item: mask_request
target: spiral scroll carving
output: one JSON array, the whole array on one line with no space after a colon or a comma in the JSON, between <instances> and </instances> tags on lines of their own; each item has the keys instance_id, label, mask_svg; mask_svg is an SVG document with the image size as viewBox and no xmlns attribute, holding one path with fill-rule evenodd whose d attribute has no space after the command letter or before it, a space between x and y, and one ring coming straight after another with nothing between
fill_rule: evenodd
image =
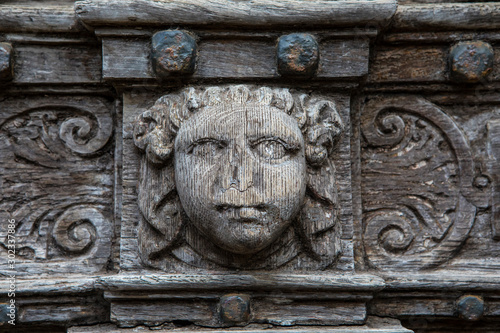
<instances>
[{"instance_id":1,"label":"spiral scroll carving","mask_svg":"<svg viewBox=\"0 0 500 333\"><path fill-rule=\"evenodd\" d=\"M64 212L57 220L54 226L53 233L54 240L59 247L66 251L76 253L83 252L89 249L95 243L97 235L97 231L94 223L102 224L105 219L101 212L95 208L87 207L72 207Z\"/></svg>"},{"instance_id":2,"label":"spiral scroll carving","mask_svg":"<svg viewBox=\"0 0 500 333\"><path fill-rule=\"evenodd\" d=\"M473 163L468 142L453 120L437 107L421 98L406 96L371 100L366 104L361 117L361 126L363 137L361 156L362 166L363 226L364 224L363 241L369 264L380 269L421 269L436 266L450 259L466 239L473 225L477 207L485 207L481 196L475 196Z\"/></svg>"},{"instance_id":3,"label":"spiral scroll carving","mask_svg":"<svg viewBox=\"0 0 500 333\"><path fill-rule=\"evenodd\" d=\"M80 154L92 154L104 147L104 146L108 141L112 132L112 119L103 115L97 115L96 117L97 125L92 126L92 121L89 117L70 118L61 123L60 128L59 135L62 141L72 150ZM95 132L93 136L91 135Z\"/></svg>"},{"instance_id":4,"label":"spiral scroll carving","mask_svg":"<svg viewBox=\"0 0 500 333\"><path fill-rule=\"evenodd\" d=\"M84 157L101 152L108 142L113 132L113 120L107 108L97 108L91 111L71 105L62 105L54 104L26 110L0 124L0 134L5 133L9 140L15 155L43 166L51 168L62 167L61 163L75 161Z\"/></svg>"},{"instance_id":5,"label":"spiral scroll carving","mask_svg":"<svg viewBox=\"0 0 500 333\"><path fill-rule=\"evenodd\" d=\"M367 229L366 233L372 235L377 235L379 244L388 252L393 253L398 253L406 251L411 245L414 239L414 232L411 226L411 217L408 217L404 212L396 210L380 210L371 214L366 218L367 222Z\"/></svg>"}]
</instances>

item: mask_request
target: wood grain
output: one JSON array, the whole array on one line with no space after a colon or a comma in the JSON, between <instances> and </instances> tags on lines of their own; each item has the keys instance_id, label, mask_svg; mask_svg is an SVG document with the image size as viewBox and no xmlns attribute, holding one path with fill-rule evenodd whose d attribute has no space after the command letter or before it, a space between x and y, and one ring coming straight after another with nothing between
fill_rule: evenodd
<instances>
[{"instance_id":1,"label":"wood grain","mask_svg":"<svg viewBox=\"0 0 500 333\"><path fill-rule=\"evenodd\" d=\"M0 32L52 32L75 33L80 33L86 31L77 19L73 7L69 5L64 6L48 5L36 7L27 4L23 5L18 3L16 4L10 4L0 5Z\"/></svg>"},{"instance_id":2,"label":"wood grain","mask_svg":"<svg viewBox=\"0 0 500 333\"><path fill-rule=\"evenodd\" d=\"M85 96L58 97L32 96L25 98L18 96L3 99L1 103L0 124L2 183L2 200L0 204L0 215L4 221L11 218L16 221L17 276L29 276L35 273L65 274L71 272L95 272L103 270L110 257L111 239L113 235L113 226L111 213L112 201L112 158L109 153L107 144L112 134L113 123L110 104L104 99L96 97L91 99ZM9 271L6 245L0 251L5 254L0 260L2 272ZM1 244L7 244L8 230L4 223L0 229Z\"/></svg>"},{"instance_id":3,"label":"wood grain","mask_svg":"<svg viewBox=\"0 0 500 333\"><path fill-rule=\"evenodd\" d=\"M145 275L141 276L131 275L118 275L99 278L96 283L98 287L108 290L162 290L166 289L173 290L183 290L196 286L196 289L212 290L233 288L242 289L276 290L277 288L283 290L294 290L298 288L304 291L309 290L327 290L334 291L351 290L356 291L379 290L384 286L383 280L375 276L369 275L342 275L320 274L322 275L303 274L299 275L295 274L282 274L256 273L251 275L197 275L187 274Z\"/></svg>"},{"instance_id":4,"label":"wood grain","mask_svg":"<svg viewBox=\"0 0 500 333\"><path fill-rule=\"evenodd\" d=\"M210 78L279 78L276 62L276 39L270 38L260 38L245 40L227 38L221 39L202 39L198 42L199 48L196 70L192 77L196 79ZM154 79L150 57L150 40L142 38L127 38L103 37L103 78L110 80L129 80ZM320 44L320 59L318 71L316 77L322 79L359 77L368 74L369 41L366 37L358 40L329 38Z\"/></svg>"},{"instance_id":5,"label":"wood grain","mask_svg":"<svg viewBox=\"0 0 500 333\"><path fill-rule=\"evenodd\" d=\"M270 0L263 0L241 3L235 3L231 1L221 0L200 3L193 0L186 0L173 2L146 0L134 1L128 0L124 1L116 0L107 1L99 0L76 1L75 10L80 20L90 25L167 25L171 24L192 25L210 25L223 24L235 26L268 26L285 25L298 27L304 25L349 26L377 21L385 21L393 15L396 9L396 2L391 0L353 0L333 1L319 0L314 2L297 0L280 3Z\"/></svg>"},{"instance_id":6,"label":"wood grain","mask_svg":"<svg viewBox=\"0 0 500 333\"><path fill-rule=\"evenodd\" d=\"M68 83L72 84L85 83L99 83L101 79L102 64L100 47L87 45L77 46L49 46L39 45L35 46L31 45L19 45L15 47L14 82L20 84L53 84Z\"/></svg>"},{"instance_id":7,"label":"wood grain","mask_svg":"<svg viewBox=\"0 0 500 333\"><path fill-rule=\"evenodd\" d=\"M426 4L400 5L394 15L392 29L403 30L421 30L426 29L445 30L498 29L500 26L500 3L497 2L477 3L460 3Z\"/></svg>"}]
</instances>

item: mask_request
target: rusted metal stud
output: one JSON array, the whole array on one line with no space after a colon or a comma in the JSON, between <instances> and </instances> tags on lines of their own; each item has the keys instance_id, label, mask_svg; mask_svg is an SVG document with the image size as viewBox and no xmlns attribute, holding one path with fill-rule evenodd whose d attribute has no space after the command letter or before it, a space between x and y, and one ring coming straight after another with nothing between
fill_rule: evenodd
<instances>
[{"instance_id":1,"label":"rusted metal stud","mask_svg":"<svg viewBox=\"0 0 500 333\"><path fill-rule=\"evenodd\" d=\"M279 38L277 49L277 62L279 74L283 76L294 76L311 77L316 73L319 61L319 47L317 42L312 35L303 33L296 33L294 34L284 35Z\"/></svg>"},{"instance_id":2,"label":"rusted metal stud","mask_svg":"<svg viewBox=\"0 0 500 333\"><path fill-rule=\"evenodd\" d=\"M464 295L457 300L457 312L460 318L470 321L474 321L479 320L483 316L484 310L484 301L481 297L472 295Z\"/></svg>"},{"instance_id":3,"label":"rusted metal stud","mask_svg":"<svg viewBox=\"0 0 500 333\"><path fill-rule=\"evenodd\" d=\"M152 38L152 59L153 69L158 77L165 77L174 74L192 74L195 70L197 47L195 38L189 32L178 30L167 30L155 33Z\"/></svg>"},{"instance_id":4,"label":"rusted metal stud","mask_svg":"<svg viewBox=\"0 0 500 333\"><path fill-rule=\"evenodd\" d=\"M7 322L12 321L16 322L15 321L17 313L17 309L14 303L0 303L0 326L4 325L6 326Z\"/></svg>"},{"instance_id":5,"label":"rusted metal stud","mask_svg":"<svg viewBox=\"0 0 500 333\"><path fill-rule=\"evenodd\" d=\"M0 43L0 80L5 81L7 81L12 80L13 76L13 54L12 56L13 50L11 44L7 43Z\"/></svg>"},{"instance_id":6,"label":"rusted metal stud","mask_svg":"<svg viewBox=\"0 0 500 333\"><path fill-rule=\"evenodd\" d=\"M467 41L465 42L460 42L452 46L449 53L450 79L456 82L471 83L475 83L487 77L493 71L494 51L490 44L482 41Z\"/></svg>"},{"instance_id":7,"label":"rusted metal stud","mask_svg":"<svg viewBox=\"0 0 500 333\"><path fill-rule=\"evenodd\" d=\"M220 312L221 318L225 323L230 324L244 323L249 321L250 317L250 296L241 294L229 294L221 297L220 300Z\"/></svg>"}]
</instances>

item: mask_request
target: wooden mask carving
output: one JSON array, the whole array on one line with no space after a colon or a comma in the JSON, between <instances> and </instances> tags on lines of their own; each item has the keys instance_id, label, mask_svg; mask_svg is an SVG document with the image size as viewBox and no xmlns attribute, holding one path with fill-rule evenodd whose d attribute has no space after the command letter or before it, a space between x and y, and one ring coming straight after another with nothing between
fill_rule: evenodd
<instances>
[{"instance_id":1,"label":"wooden mask carving","mask_svg":"<svg viewBox=\"0 0 500 333\"><path fill-rule=\"evenodd\" d=\"M209 268L267 269L284 266L299 258L311 267L322 269L332 264L340 251L335 170L330 154L342 132L342 123L334 102L305 95L293 96L288 89L233 85L202 88L189 88L161 97L154 106L138 117L134 129L134 142L144 153L141 163L138 190L139 206L144 218L140 226L139 241L142 260L149 265L168 270L172 268L172 261L182 262L196 267Z\"/></svg>"}]
</instances>

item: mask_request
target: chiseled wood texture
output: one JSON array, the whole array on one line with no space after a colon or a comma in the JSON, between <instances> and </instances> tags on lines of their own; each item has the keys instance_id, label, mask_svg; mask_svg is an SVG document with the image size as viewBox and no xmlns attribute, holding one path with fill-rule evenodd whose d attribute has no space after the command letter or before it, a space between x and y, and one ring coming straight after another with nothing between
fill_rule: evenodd
<instances>
[{"instance_id":1,"label":"chiseled wood texture","mask_svg":"<svg viewBox=\"0 0 500 333\"><path fill-rule=\"evenodd\" d=\"M397 10L392 20L392 27L399 30L458 30L481 29L497 29L500 27L499 23L500 13L500 3L496 2L477 2L473 3L446 3L438 4L434 3L424 4L400 5Z\"/></svg>"},{"instance_id":2,"label":"chiseled wood texture","mask_svg":"<svg viewBox=\"0 0 500 333\"><path fill-rule=\"evenodd\" d=\"M285 327L278 327L268 324L254 324L250 327L242 328L232 328L230 332L243 333L265 333L271 330L275 331L301 333L323 332L342 333L408 333L413 332L402 327L399 321L388 318L372 317L368 317L366 325L356 325L337 327L314 326L310 325L305 326ZM68 330L69 333L85 333L94 332L99 333L103 332L118 333L123 333L146 330L148 328L144 326L139 326L135 328L120 328L111 324L100 325L73 327ZM164 326L155 330L160 333L171 332L189 332L195 330L201 333L214 333L227 332L227 329L214 329L206 328L202 329L191 326L181 327Z\"/></svg>"},{"instance_id":3,"label":"chiseled wood texture","mask_svg":"<svg viewBox=\"0 0 500 333\"><path fill-rule=\"evenodd\" d=\"M304 291L341 291L345 290L362 292L363 291L380 291L385 285L382 279L376 276L362 274L352 275L339 273L335 275L326 273L318 274L295 274L285 273L273 274L262 272L233 275L229 274L213 274L209 275L191 274L163 274L147 275L121 274L103 277L96 281L96 285L103 290L118 291L129 291L139 288L145 291L152 292L170 290L188 290L192 286L202 290L224 290L228 289L251 290L255 288L269 291L278 290L293 291L300 288Z\"/></svg>"},{"instance_id":4,"label":"chiseled wood texture","mask_svg":"<svg viewBox=\"0 0 500 333\"><path fill-rule=\"evenodd\" d=\"M497 183L494 171L491 167L495 160L492 155L495 144L491 134L495 132L492 126L496 121L498 106L491 104L485 94L485 103L475 100L474 104L462 94L460 104L449 94L447 98L443 96L429 96L427 100L410 96L378 96L378 101L382 101L374 126L389 126L390 130L376 134L368 125L368 114L375 111L373 98L365 104L365 118L361 117L361 132L364 138L361 147L361 199L363 203L363 235L358 236L364 244L367 267L390 271L396 267L408 271L437 269L443 279L442 285L446 285L446 271L454 275L472 269L479 275L493 273L499 268L497 258L500 250L495 229L497 222L492 211ZM419 253L415 258L411 253ZM386 249L380 252L377 247ZM428 230L433 223L437 225ZM383 178L383 183L376 180Z\"/></svg>"},{"instance_id":5,"label":"chiseled wood texture","mask_svg":"<svg viewBox=\"0 0 500 333\"><path fill-rule=\"evenodd\" d=\"M29 33L38 32L65 33L83 33L85 29L76 17L72 2L67 1L63 2L54 2L35 5L31 2L16 1L16 2L9 1L0 3L0 32L25 32Z\"/></svg>"}]
</instances>

